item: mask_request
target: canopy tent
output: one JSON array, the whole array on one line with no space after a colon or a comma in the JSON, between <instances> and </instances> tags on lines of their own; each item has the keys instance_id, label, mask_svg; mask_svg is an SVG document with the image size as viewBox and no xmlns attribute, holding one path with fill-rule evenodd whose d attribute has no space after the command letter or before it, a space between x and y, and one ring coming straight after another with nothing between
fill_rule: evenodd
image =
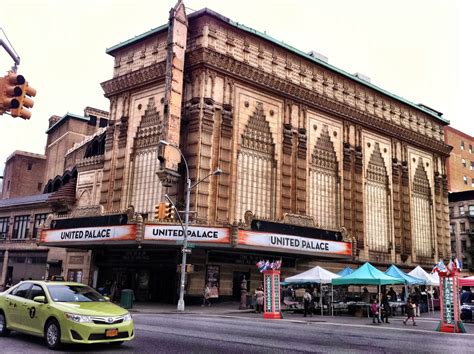
<instances>
[{"instance_id":1,"label":"canopy tent","mask_svg":"<svg viewBox=\"0 0 474 354\"><path fill-rule=\"evenodd\" d=\"M395 278L398 278L403 280L405 285L413 285L417 284L422 285L426 284L426 281L423 279L417 278L413 276L407 274L394 265L391 265L384 273Z\"/></svg>"},{"instance_id":2,"label":"canopy tent","mask_svg":"<svg viewBox=\"0 0 474 354\"><path fill-rule=\"evenodd\" d=\"M427 273L424 269L419 266L418 266L410 272L407 274L413 277L425 280L425 285L435 286L439 286L439 278L437 274L431 274Z\"/></svg>"},{"instance_id":3,"label":"canopy tent","mask_svg":"<svg viewBox=\"0 0 474 354\"><path fill-rule=\"evenodd\" d=\"M331 272L319 266L317 266L304 272L291 277L285 278L284 282L289 285L290 284L310 284L314 283L329 284L333 279L341 277L339 275ZM321 314L323 316L323 305L322 300L323 294L321 290L320 302ZM331 294L332 297L332 291Z\"/></svg>"},{"instance_id":4,"label":"canopy tent","mask_svg":"<svg viewBox=\"0 0 474 354\"><path fill-rule=\"evenodd\" d=\"M353 269L347 266L343 269L336 274L340 275L342 277L353 273Z\"/></svg>"},{"instance_id":5,"label":"canopy tent","mask_svg":"<svg viewBox=\"0 0 474 354\"><path fill-rule=\"evenodd\" d=\"M350 274L343 277L333 279L332 282L333 285L378 285L399 284L403 284L404 280L390 276L384 273L371 265L370 263L366 262L366 263L354 271Z\"/></svg>"},{"instance_id":6,"label":"canopy tent","mask_svg":"<svg viewBox=\"0 0 474 354\"><path fill-rule=\"evenodd\" d=\"M458 282L459 284L459 286L474 286L474 276L470 276L472 277L459 278Z\"/></svg>"},{"instance_id":7,"label":"canopy tent","mask_svg":"<svg viewBox=\"0 0 474 354\"><path fill-rule=\"evenodd\" d=\"M331 272L319 266L317 266L304 272L291 277L285 278L285 284L302 284L321 283L326 284L331 283L332 279L341 277L339 275Z\"/></svg>"}]
</instances>

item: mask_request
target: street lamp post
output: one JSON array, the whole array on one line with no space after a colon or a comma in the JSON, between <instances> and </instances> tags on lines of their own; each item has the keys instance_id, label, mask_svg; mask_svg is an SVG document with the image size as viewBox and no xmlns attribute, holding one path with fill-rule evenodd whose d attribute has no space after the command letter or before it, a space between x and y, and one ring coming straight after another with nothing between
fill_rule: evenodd
<instances>
[{"instance_id":1,"label":"street lamp post","mask_svg":"<svg viewBox=\"0 0 474 354\"><path fill-rule=\"evenodd\" d=\"M188 231L189 222L190 194L191 190L204 180L213 175L219 175L223 172L219 167L214 171L205 177L197 181L192 185L189 176L189 170L187 161L179 147L164 140L160 140L159 143L161 145L166 145L174 148L180 153L181 157L184 162L186 170L186 177L185 200L185 215L183 231L183 247L181 251L182 255L179 300L178 299L177 310L179 312L185 312L184 294L186 277L186 265L187 253L191 253L190 252L187 247Z\"/></svg>"}]
</instances>

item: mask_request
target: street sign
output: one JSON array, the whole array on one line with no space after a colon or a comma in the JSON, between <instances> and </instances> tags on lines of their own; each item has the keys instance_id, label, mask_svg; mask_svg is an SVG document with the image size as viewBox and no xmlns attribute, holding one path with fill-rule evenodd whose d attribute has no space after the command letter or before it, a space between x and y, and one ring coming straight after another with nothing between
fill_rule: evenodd
<instances>
[{"instance_id":1,"label":"street sign","mask_svg":"<svg viewBox=\"0 0 474 354\"><path fill-rule=\"evenodd\" d=\"M186 248L183 247L181 250L182 253L191 254L192 251L190 250L192 249Z\"/></svg>"}]
</instances>

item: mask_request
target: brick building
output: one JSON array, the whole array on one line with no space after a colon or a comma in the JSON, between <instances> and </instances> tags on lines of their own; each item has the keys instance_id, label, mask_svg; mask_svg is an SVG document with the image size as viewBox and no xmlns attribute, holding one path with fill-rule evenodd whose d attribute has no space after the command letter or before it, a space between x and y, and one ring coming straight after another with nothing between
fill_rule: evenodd
<instances>
[{"instance_id":1,"label":"brick building","mask_svg":"<svg viewBox=\"0 0 474 354\"><path fill-rule=\"evenodd\" d=\"M346 265L370 261L382 268L394 263L407 270L419 264L429 269L437 260L451 256L449 232L446 160L452 148L445 143L444 128L448 123L438 111L393 95L363 79L335 67L311 53L307 54L207 9L187 15L180 0L170 14L169 23L108 49L107 53L115 58L113 78L101 84L110 102L110 123L103 134L94 137L97 149L93 156L76 160L77 191L81 196L81 215L56 216L42 233L41 244L65 247L80 247L92 251L90 278L94 284L116 279L120 287L133 287L139 300L176 302L177 274L183 233L179 224L153 221L154 205L170 195L181 211L184 204L184 187L187 168L193 183L200 182L192 191L190 241L196 246L188 260L194 266L187 283L187 297L200 297L206 281L217 283L219 298L240 297L240 281L244 275L253 289L260 284L261 277L254 265L258 259L283 259L282 276L288 276L317 264L336 271ZM161 139L179 148L187 160L185 165L178 151L171 145L157 145ZM206 178L218 167L223 171L222 176ZM83 148L78 142L77 148L69 151L71 156ZM99 141L105 144L102 152Z\"/></svg>"},{"instance_id":2,"label":"brick building","mask_svg":"<svg viewBox=\"0 0 474 354\"><path fill-rule=\"evenodd\" d=\"M452 192L458 192L468 190L474 190L474 137L460 131L450 126L444 127L445 133L445 142L453 147L447 163L448 183L448 189Z\"/></svg>"},{"instance_id":3,"label":"brick building","mask_svg":"<svg viewBox=\"0 0 474 354\"><path fill-rule=\"evenodd\" d=\"M449 193L449 203L450 225L451 242L452 254L463 260L463 265L464 269L474 273L474 190L470 190L468 191Z\"/></svg>"},{"instance_id":4,"label":"brick building","mask_svg":"<svg viewBox=\"0 0 474 354\"><path fill-rule=\"evenodd\" d=\"M38 279L53 275L63 275L72 280L89 282L90 251L85 250L38 246L40 225L44 223L50 214L65 214L73 212L80 203L76 203L76 190L78 171L76 166L83 167L75 162L94 153L103 146L96 137L101 135L108 124L108 113L91 107L85 107L84 116L68 113L62 117L52 116L49 120L49 126L47 130L47 142L44 155L16 151L7 159L4 175L3 197L0 201L0 263L1 275L0 288L9 278L14 282L31 277ZM82 156L76 155L82 152Z\"/></svg>"},{"instance_id":5,"label":"brick building","mask_svg":"<svg viewBox=\"0 0 474 354\"><path fill-rule=\"evenodd\" d=\"M6 199L32 195L37 194L42 192L44 187L44 175L46 164L46 157L43 155L20 151L17 150L8 157L5 163L5 167L3 173L3 181L1 199Z\"/></svg>"}]
</instances>

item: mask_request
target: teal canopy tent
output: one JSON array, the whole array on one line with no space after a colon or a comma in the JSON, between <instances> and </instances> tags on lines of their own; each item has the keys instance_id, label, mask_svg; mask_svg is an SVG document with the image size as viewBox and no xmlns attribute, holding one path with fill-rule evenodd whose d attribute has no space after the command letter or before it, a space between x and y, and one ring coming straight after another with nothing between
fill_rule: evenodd
<instances>
[{"instance_id":1,"label":"teal canopy tent","mask_svg":"<svg viewBox=\"0 0 474 354\"><path fill-rule=\"evenodd\" d=\"M384 273L373 266L367 262L366 263L354 271L350 274L343 277L332 279L332 285L378 285L378 292L379 306L381 297L380 294L380 289L381 285L398 284L404 284L404 280L399 278L392 277Z\"/></svg>"},{"instance_id":2,"label":"teal canopy tent","mask_svg":"<svg viewBox=\"0 0 474 354\"><path fill-rule=\"evenodd\" d=\"M346 267L341 270L342 271L340 271L336 273L342 277L344 277L345 276L353 273L353 269L347 266Z\"/></svg>"},{"instance_id":3,"label":"teal canopy tent","mask_svg":"<svg viewBox=\"0 0 474 354\"><path fill-rule=\"evenodd\" d=\"M378 285L401 284L405 284L403 279L393 277L386 274L371 265L370 263L366 262L366 263L354 271L350 274L339 278L332 279L332 285Z\"/></svg>"},{"instance_id":4,"label":"teal canopy tent","mask_svg":"<svg viewBox=\"0 0 474 354\"><path fill-rule=\"evenodd\" d=\"M414 285L416 284L421 285L425 285L425 280L418 278L415 277L407 274L394 265L391 265L384 273L392 277L401 279L403 280L405 285Z\"/></svg>"}]
</instances>

